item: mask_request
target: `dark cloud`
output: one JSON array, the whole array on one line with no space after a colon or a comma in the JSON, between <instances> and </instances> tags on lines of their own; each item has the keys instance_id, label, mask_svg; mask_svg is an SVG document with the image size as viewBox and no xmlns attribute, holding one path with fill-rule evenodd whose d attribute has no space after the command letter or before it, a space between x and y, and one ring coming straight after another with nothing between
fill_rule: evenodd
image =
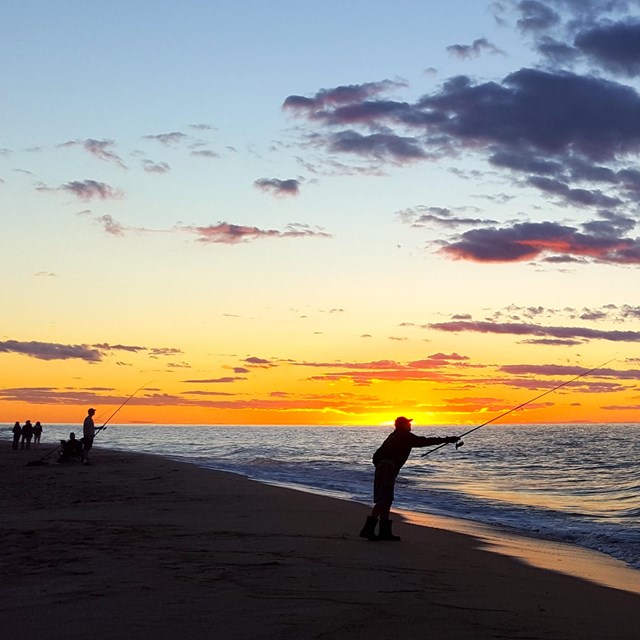
<instances>
[{"instance_id":1,"label":"dark cloud","mask_svg":"<svg viewBox=\"0 0 640 640\"><path fill-rule=\"evenodd\" d=\"M447 51L454 56L463 59L467 59L480 56L482 53L499 54L504 55L504 52L491 43L485 38L478 38L470 45L453 44L447 47Z\"/></svg>"},{"instance_id":2,"label":"dark cloud","mask_svg":"<svg viewBox=\"0 0 640 640\"><path fill-rule=\"evenodd\" d=\"M16 353L43 360L57 360L80 359L90 363L102 361L102 353L98 349L85 345L65 345L61 344L32 341L28 342L22 342L14 340L0 342L0 353Z\"/></svg>"},{"instance_id":3,"label":"dark cloud","mask_svg":"<svg viewBox=\"0 0 640 640\"><path fill-rule=\"evenodd\" d=\"M327 144L330 152L349 153L371 157L378 160L383 159L394 161L398 163L404 163L427 158L426 154L417 138L403 136L387 133L362 134L352 130L347 130L330 135L327 139Z\"/></svg>"},{"instance_id":4,"label":"dark cloud","mask_svg":"<svg viewBox=\"0 0 640 640\"><path fill-rule=\"evenodd\" d=\"M356 85L341 86L330 89L323 89L319 91L312 98L295 95L287 97L282 107L297 112L301 110L311 112L319 112L325 109L341 105L359 103L391 89L406 86L405 83L387 80L379 82L372 82Z\"/></svg>"},{"instance_id":5,"label":"dark cloud","mask_svg":"<svg viewBox=\"0 0 640 640\"><path fill-rule=\"evenodd\" d=\"M576 36L574 43L576 48L590 57L597 62L604 68L612 72L630 77L637 76L640 72L640 21L630 21L598 26L583 31Z\"/></svg>"},{"instance_id":6,"label":"dark cloud","mask_svg":"<svg viewBox=\"0 0 640 640\"><path fill-rule=\"evenodd\" d=\"M521 16L517 21L517 25L521 31L525 32L530 31L536 32L549 29L558 25L561 21L560 15L547 5L547 4L533 0L525 0L518 3L517 7L520 12Z\"/></svg>"},{"instance_id":7,"label":"dark cloud","mask_svg":"<svg viewBox=\"0 0 640 640\"><path fill-rule=\"evenodd\" d=\"M299 195L300 181L296 179L290 179L282 180L274 178L260 178L255 181L254 185L263 191L272 193L277 196L294 196Z\"/></svg>"},{"instance_id":8,"label":"dark cloud","mask_svg":"<svg viewBox=\"0 0 640 640\"><path fill-rule=\"evenodd\" d=\"M623 237L624 232L635 225L635 221L625 217L603 212L604 219L592 221L585 224L582 231L577 228L552 222L533 222L517 223L503 228L491 227L473 229L463 233L456 239L444 242L440 251L451 258L483 262L513 262L538 259L575 259L580 258L590 261L617 264L640 264L640 239L632 239Z\"/></svg>"},{"instance_id":9,"label":"dark cloud","mask_svg":"<svg viewBox=\"0 0 640 640\"><path fill-rule=\"evenodd\" d=\"M415 106L420 112L428 111L439 115L438 131L463 145L474 145L481 142L500 145L501 149L533 149L561 157L576 155L592 160L612 159L636 152L640 149L640 96L633 88L600 78L579 75L565 71L553 72L523 68L505 77L502 83L474 83L469 77L461 76L447 81L439 93L425 97Z\"/></svg>"},{"instance_id":10,"label":"dark cloud","mask_svg":"<svg viewBox=\"0 0 640 640\"><path fill-rule=\"evenodd\" d=\"M466 76L451 77L438 90L411 104L368 95L366 100L331 103L310 99L314 106L300 106L298 101L287 101L288 109L324 128L307 137L310 144L334 154L358 156L378 165L385 162L399 165L469 153L482 154L494 168L511 171L516 185L526 184L544 194L552 194L559 205L589 208L632 208L640 191L640 175L634 167L619 167L624 160L633 161L640 151L640 97L634 88L603 78L564 71L524 68L507 75L501 82L477 82Z\"/></svg>"},{"instance_id":11,"label":"dark cloud","mask_svg":"<svg viewBox=\"0 0 640 640\"><path fill-rule=\"evenodd\" d=\"M474 332L509 335L526 336L530 335L545 338L573 339L578 338L583 341L596 340L602 340L618 342L640 342L640 331L632 331L600 330L582 327L544 326L525 323L502 323L482 321L454 321L425 325L430 329L449 332Z\"/></svg>"}]
</instances>

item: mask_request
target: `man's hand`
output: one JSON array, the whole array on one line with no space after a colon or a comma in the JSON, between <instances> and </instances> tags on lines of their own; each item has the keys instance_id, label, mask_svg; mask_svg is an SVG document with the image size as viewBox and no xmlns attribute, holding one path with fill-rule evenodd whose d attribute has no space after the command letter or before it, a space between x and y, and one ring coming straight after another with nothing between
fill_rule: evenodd
<instances>
[{"instance_id":1,"label":"man's hand","mask_svg":"<svg viewBox=\"0 0 640 640\"><path fill-rule=\"evenodd\" d=\"M460 437L456 436L449 436L444 439L446 444L450 444L458 442L460 439Z\"/></svg>"}]
</instances>

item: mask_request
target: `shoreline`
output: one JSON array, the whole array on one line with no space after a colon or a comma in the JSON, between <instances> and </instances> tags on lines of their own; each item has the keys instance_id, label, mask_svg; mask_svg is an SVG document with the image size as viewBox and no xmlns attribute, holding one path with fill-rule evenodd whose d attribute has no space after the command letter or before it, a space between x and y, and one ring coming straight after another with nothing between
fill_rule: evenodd
<instances>
[{"instance_id":1,"label":"shoreline","mask_svg":"<svg viewBox=\"0 0 640 640\"><path fill-rule=\"evenodd\" d=\"M574 544L529 536L523 533L509 531L494 525L448 516L394 508L392 514L396 521L400 519L409 524L463 534L477 539L490 551L511 557L535 567L561 573L581 579L587 580L599 585L621 590L640 595L640 570L633 567L607 554ZM249 478L243 474L235 474L265 485L284 488L352 503L362 506L370 510L371 506L355 500L330 495L319 490L299 485L271 482ZM215 472L234 474L230 472L202 467ZM200 466L196 462L184 462Z\"/></svg>"},{"instance_id":2,"label":"shoreline","mask_svg":"<svg viewBox=\"0 0 640 640\"><path fill-rule=\"evenodd\" d=\"M341 640L383 635L408 638L429 633L436 638L555 638L582 640L635 639L640 621L639 595L533 566L487 547L487 538L440 528L437 522L412 524L405 513L395 529L403 538L402 543L366 542L357 536L369 508L358 503L258 482L239 475L213 470L151 454L128 453L96 447L92 466L52 464L30 467L26 461L42 457L42 451L14 452L6 442L0 457L4 552L0 608L7 622L8 638L83 638L89 630L96 640L109 637L164 638L254 637L280 639L314 637Z\"/></svg>"}]
</instances>

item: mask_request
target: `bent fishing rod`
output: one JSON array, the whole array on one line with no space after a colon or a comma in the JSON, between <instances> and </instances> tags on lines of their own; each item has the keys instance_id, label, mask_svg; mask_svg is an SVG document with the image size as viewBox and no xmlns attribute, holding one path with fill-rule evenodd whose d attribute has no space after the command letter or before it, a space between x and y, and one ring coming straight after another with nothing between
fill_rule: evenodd
<instances>
[{"instance_id":1,"label":"bent fishing rod","mask_svg":"<svg viewBox=\"0 0 640 640\"><path fill-rule=\"evenodd\" d=\"M522 403L491 419L467 431L461 435L455 445L456 450L465 443L460 439L462 438L508 415L513 412L518 410L535 401L564 387L589 374L604 367L615 360L614 358L588 370L546 391L527 401ZM443 443L421 455L421 457L425 457L450 443Z\"/></svg>"}]
</instances>

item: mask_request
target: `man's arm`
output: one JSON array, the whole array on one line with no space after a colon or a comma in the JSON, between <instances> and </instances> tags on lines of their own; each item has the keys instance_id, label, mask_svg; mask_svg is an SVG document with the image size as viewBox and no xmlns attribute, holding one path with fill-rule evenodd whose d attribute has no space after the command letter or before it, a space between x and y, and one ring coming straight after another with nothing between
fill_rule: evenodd
<instances>
[{"instance_id":1,"label":"man's arm","mask_svg":"<svg viewBox=\"0 0 640 640\"><path fill-rule=\"evenodd\" d=\"M411 443L413 447L419 447L432 446L444 444L451 444L456 442L460 439L458 436L436 437L432 437L418 436L414 434L411 434L415 440L413 438Z\"/></svg>"}]
</instances>

